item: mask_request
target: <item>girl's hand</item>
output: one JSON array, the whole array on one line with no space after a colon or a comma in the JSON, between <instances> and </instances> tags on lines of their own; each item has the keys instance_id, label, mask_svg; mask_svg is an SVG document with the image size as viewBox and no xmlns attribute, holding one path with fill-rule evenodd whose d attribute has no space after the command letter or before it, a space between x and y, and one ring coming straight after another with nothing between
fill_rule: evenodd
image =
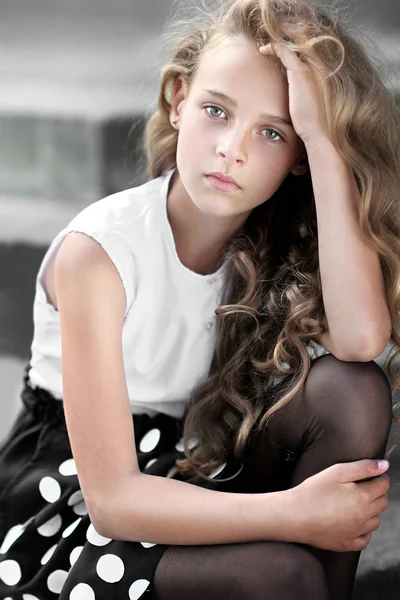
<instances>
[{"instance_id":1,"label":"girl's hand","mask_svg":"<svg viewBox=\"0 0 400 600\"><path fill-rule=\"evenodd\" d=\"M287 75L289 86L289 109L294 129L305 144L312 139L323 137L329 138L328 122L322 86L322 78L318 71L301 60L297 53L280 44L272 43L259 47L260 53L265 56L276 56L282 63L287 70Z\"/></svg>"},{"instance_id":2,"label":"girl's hand","mask_svg":"<svg viewBox=\"0 0 400 600\"><path fill-rule=\"evenodd\" d=\"M377 468L378 461L366 459L350 463L336 464L307 479L291 490L297 494L298 517L305 525L299 536L299 542L324 549L338 551L360 551L366 548L371 538L372 532L380 526L380 515L387 507L387 495L389 488L389 477Z\"/></svg>"}]
</instances>

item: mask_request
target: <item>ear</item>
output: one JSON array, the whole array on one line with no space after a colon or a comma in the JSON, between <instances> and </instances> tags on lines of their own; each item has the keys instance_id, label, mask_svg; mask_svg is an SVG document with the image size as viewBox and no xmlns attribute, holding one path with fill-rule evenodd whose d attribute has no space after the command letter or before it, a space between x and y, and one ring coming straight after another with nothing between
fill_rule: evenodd
<instances>
[{"instance_id":1,"label":"ear","mask_svg":"<svg viewBox=\"0 0 400 600\"><path fill-rule=\"evenodd\" d=\"M179 128L179 121L187 94L188 85L182 76L183 75L179 75L175 81L173 87L171 98L170 118L171 124L173 121L176 123L171 126L177 129Z\"/></svg>"},{"instance_id":2,"label":"ear","mask_svg":"<svg viewBox=\"0 0 400 600\"><path fill-rule=\"evenodd\" d=\"M304 152L291 171L292 174L296 176L300 176L305 174L305 173L309 172L309 168L308 159L306 152Z\"/></svg>"}]
</instances>

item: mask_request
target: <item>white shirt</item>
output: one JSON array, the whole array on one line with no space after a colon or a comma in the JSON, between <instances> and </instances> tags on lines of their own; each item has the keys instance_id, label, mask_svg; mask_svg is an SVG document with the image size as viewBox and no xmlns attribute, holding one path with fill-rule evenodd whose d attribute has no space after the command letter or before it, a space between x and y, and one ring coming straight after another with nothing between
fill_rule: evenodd
<instances>
[{"instance_id":1,"label":"white shirt","mask_svg":"<svg viewBox=\"0 0 400 600\"><path fill-rule=\"evenodd\" d=\"M59 313L48 301L41 280L46 264L68 233L74 231L83 233L95 239L105 250L117 269L125 289L127 302L122 334L123 342L123 357L129 398L132 413L146 413L154 416L158 411L181 419L193 391L208 376L216 339L216 320L215 309L220 305L224 274L224 265L215 274L203 276L188 269L180 261L176 251L173 235L167 216L167 195L174 168L168 173L141 186L122 191L104 198L83 209L54 239L44 257L37 276L33 311L34 319L34 334L31 349L29 379L32 386L39 386L49 391L59 400L63 397L61 362L61 347Z\"/></svg>"}]
</instances>

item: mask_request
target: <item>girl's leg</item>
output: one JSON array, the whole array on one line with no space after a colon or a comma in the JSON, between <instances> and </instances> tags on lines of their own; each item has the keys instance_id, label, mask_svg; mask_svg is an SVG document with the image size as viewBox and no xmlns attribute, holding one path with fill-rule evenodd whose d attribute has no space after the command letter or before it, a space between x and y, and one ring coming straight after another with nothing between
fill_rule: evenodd
<instances>
[{"instance_id":1,"label":"girl's leg","mask_svg":"<svg viewBox=\"0 0 400 600\"><path fill-rule=\"evenodd\" d=\"M271 421L269 429L270 440L264 439L259 447L260 455L266 456L265 465L269 465L268 456L271 442L294 452L293 469L290 486L294 487L311 476L336 463L353 461L368 458L383 458L392 420L392 394L387 377L375 362L343 362L330 355L325 355L314 361L305 385L300 393ZM360 552L339 553L307 547L321 562L324 568L333 600L349 600L351 596Z\"/></svg>"},{"instance_id":2,"label":"girl's leg","mask_svg":"<svg viewBox=\"0 0 400 600\"><path fill-rule=\"evenodd\" d=\"M247 543L203 546L169 546L163 555L157 567L153 580L153 590L149 595L149 600L218 600L222 597L227 600L330 600L326 579L321 563L308 550L294 544L270 542Z\"/></svg>"},{"instance_id":3,"label":"girl's leg","mask_svg":"<svg viewBox=\"0 0 400 600\"><path fill-rule=\"evenodd\" d=\"M314 474L336 463L383 456L391 424L391 392L389 382L379 366L374 363L341 362L329 354L314 361L305 385L289 404L271 419L266 434L260 435L250 444L242 475L223 488L227 491L267 492L297 485ZM178 600L182 598L211 599L222 593L230 600L242 598L285 599L294 598L350 600L360 552L336 553L299 545L270 542L255 543L208 546L170 546L159 561L153 580L154 588L151 597L157 600ZM322 578L321 565L326 576Z\"/></svg>"}]
</instances>

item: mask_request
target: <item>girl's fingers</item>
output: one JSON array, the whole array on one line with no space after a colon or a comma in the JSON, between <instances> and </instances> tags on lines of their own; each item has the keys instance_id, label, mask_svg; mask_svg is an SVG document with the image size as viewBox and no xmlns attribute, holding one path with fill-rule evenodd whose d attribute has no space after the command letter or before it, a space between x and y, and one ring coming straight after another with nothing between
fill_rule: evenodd
<instances>
[{"instance_id":1,"label":"girl's fingers","mask_svg":"<svg viewBox=\"0 0 400 600\"><path fill-rule=\"evenodd\" d=\"M273 54L272 47L271 48L271 43L268 43L268 44L260 46L259 49L259 51L263 54Z\"/></svg>"},{"instance_id":2,"label":"girl's fingers","mask_svg":"<svg viewBox=\"0 0 400 600\"><path fill-rule=\"evenodd\" d=\"M359 484L363 487L363 489L369 493L372 501L378 499L382 496L388 493L390 486L390 479L386 473L385 474L372 478Z\"/></svg>"},{"instance_id":3,"label":"girl's fingers","mask_svg":"<svg viewBox=\"0 0 400 600\"><path fill-rule=\"evenodd\" d=\"M385 511L388 505L388 498L386 494L380 497L376 498L371 504L370 518L373 518L380 515L383 511Z\"/></svg>"},{"instance_id":4,"label":"girl's fingers","mask_svg":"<svg viewBox=\"0 0 400 600\"><path fill-rule=\"evenodd\" d=\"M259 52L265 56L275 56L280 59L282 63L287 70L294 71L310 71L308 64L302 61L298 53L280 44L274 43L270 43L260 47Z\"/></svg>"},{"instance_id":5,"label":"girl's fingers","mask_svg":"<svg viewBox=\"0 0 400 600\"><path fill-rule=\"evenodd\" d=\"M365 528L366 532L371 533L379 528L380 524L380 518L379 516L375 516L367 521L365 524Z\"/></svg>"},{"instance_id":6,"label":"girl's fingers","mask_svg":"<svg viewBox=\"0 0 400 600\"><path fill-rule=\"evenodd\" d=\"M368 533L357 537L354 541L354 546L353 551L361 551L365 549L369 543L371 539L372 535L372 533Z\"/></svg>"}]
</instances>

